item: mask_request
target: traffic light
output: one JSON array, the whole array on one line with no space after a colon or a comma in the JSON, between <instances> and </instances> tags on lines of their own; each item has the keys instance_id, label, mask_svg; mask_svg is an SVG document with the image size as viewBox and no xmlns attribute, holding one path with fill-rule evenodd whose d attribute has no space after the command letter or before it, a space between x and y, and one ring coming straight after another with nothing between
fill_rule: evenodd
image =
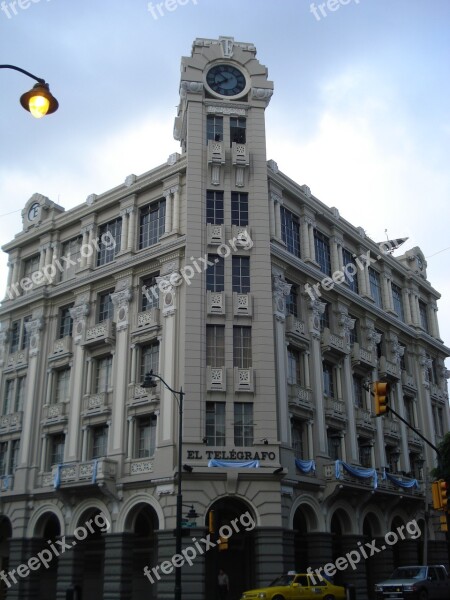
<instances>
[{"instance_id":1,"label":"traffic light","mask_svg":"<svg viewBox=\"0 0 450 600\"><path fill-rule=\"evenodd\" d=\"M447 501L448 503L447 494L447 482L443 480L439 480L438 482L439 486L439 490L440 504L441 508L445 511L447 510Z\"/></svg>"},{"instance_id":2,"label":"traffic light","mask_svg":"<svg viewBox=\"0 0 450 600\"><path fill-rule=\"evenodd\" d=\"M208 530L210 534L214 534L215 532L215 519L214 510L210 510L208 517Z\"/></svg>"},{"instance_id":3,"label":"traffic light","mask_svg":"<svg viewBox=\"0 0 450 600\"><path fill-rule=\"evenodd\" d=\"M439 511L442 507L440 499L439 488L439 483L440 482L436 481L432 483L432 494L433 508Z\"/></svg>"},{"instance_id":4,"label":"traffic light","mask_svg":"<svg viewBox=\"0 0 450 600\"><path fill-rule=\"evenodd\" d=\"M220 536L218 546L219 551L229 550L228 549L228 538L226 537Z\"/></svg>"},{"instance_id":5,"label":"traffic light","mask_svg":"<svg viewBox=\"0 0 450 600\"><path fill-rule=\"evenodd\" d=\"M447 517L448 516L444 515L440 517L440 530L443 532L447 532L448 530L447 521Z\"/></svg>"},{"instance_id":6,"label":"traffic light","mask_svg":"<svg viewBox=\"0 0 450 600\"><path fill-rule=\"evenodd\" d=\"M377 417L385 414L389 411L387 393L388 395L389 387L388 383L378 381L373 383L375 414Z\"/></svg>"}]
</instances>

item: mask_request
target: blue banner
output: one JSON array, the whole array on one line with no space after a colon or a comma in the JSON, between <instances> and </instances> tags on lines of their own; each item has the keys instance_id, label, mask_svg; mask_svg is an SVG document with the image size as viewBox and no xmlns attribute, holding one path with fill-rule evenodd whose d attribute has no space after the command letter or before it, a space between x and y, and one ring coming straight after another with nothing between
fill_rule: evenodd
<instances>
[{"instance_id":1,"label":"blue banner","mask_svg":"<svg viewBox=\"0 0 450 600\"><path fill-rule=\"evenodd\" d=\"M417 480L415 479L402 480L397 478L390 474L385 471L383 471L383 479L387 479L392 482L399 487L406 489L410 489L414 487L418 489L419 488L419 484Z\"/></svg>"},{"instance_id":2,"label":"blue banner","mask_svg":"<svg viewBox=\"0 0 450 600\"><path fill-rule=\"evenodd\" d=\"M255 460L243 462L237 461L229 461L223 460L211 459L208 463L208 467L236 468L259 468L259 461Z\"/></svg>"},{"instance_id":3,"label":"blue banner","mask_svg":"<svg viewBox=\"0 0 450 600\"><path fill-rule=\"evenodd\" d=\"M96 483L97 479L97 473L98 463L98 459L95 459L94 461L92 479L92 483Z\"/></svg>"},{"instance_id":4,"label":"blue banner","mask_svg":"<svg viewBox=\"0 0 450 600\"><path fill-rule=\"evenodd\" d=\"M61 468L63 465L62 464L58 464L56 467L56 469L54 479L54 488L57 489L60 487L61 483L61 477L60 472Z\"/></svg>"},{"instance_id":5,"label":"blue banner","mask_svg":"<svg viewBox=\"0 0 450 600\"><path fill-rule=\"evenodd\" d=\"M301 471L305 473L308 473L312 471L315 472L316 470L316 466L314 460L309 460L295 459L295 464L297 468Z\"/></svg>"},{"instance_id":6,"label":"blue banner","mask_svg":"<svg viewBox=\"0 0 450 600\"><path fill-rule=\"evenodd\" d=\"M340 466L341 466L350 474L355 477L360 478L373 478L373 485L375 490L378 485L378 479L377 470L373 469L358 467L354 467L340 460L336 460L335 465L335 472L337 480L341 477Z\"/></svg>"}]
</instances>

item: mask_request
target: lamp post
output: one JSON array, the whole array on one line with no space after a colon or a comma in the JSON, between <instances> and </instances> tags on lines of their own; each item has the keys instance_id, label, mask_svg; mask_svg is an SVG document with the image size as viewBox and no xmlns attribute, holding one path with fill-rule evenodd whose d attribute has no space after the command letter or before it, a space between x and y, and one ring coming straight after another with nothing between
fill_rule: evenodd
<instances>
[{"instance_id":1,"label":"lamp post","mask_svg":"<svg viewBox=\"0 0 450 600\"><path fill-rule=\"evenodd\" d=\"M46 115L55 112L58 108L59 104L55 97L50 92L49 86L44 80L21 68L13 65L0 65L0 69L10 69L20 72L37 81L31 90L23 94L20 99L20 102L23 108L31 113L36 118L41 118Z\"/></svg>"},{"instance_id":2,"label":"lamp post","mask_svg":"<svg viewBox=\"0 0 450 600\"><path fill-rule=\"evenodd\" d=\"M173 395L178 396L179 418L178 443L178 462L177 485L176 520L176 555L181 554L182 544L182 437L183 415L183 405L184 393L181 387L179 392L171 388L160 375L156 374L152 370L145 374L144 380L140 387L147 388L154 388L157 384L154 378L158 378ZM177 567L175 571L175 577L174 600L181 600L181 567Z\"/></svg>"},{"instance_id":3,"label":"lamp post","mask_svg":"<svg viewBox=\"0 0 450 600\"><path fill-rule=\"evenodd\" d=\"M416 458L415 464L420 472L422 469L422 478L424 482L424 501L425 505L424 510L424 520L425 528L424 526L423 547L423 564L426 565L428 564L428 532L429 522L428 499L428 482L426 461L423 455L421 453L417 459Z\"/></svg>"}]
</instances>

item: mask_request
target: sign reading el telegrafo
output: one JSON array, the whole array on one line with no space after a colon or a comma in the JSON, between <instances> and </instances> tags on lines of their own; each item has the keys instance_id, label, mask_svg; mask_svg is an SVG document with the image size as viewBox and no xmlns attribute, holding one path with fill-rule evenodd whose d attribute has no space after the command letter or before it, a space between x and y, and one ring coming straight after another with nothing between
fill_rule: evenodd
<instances>
[{"instance_id":1,"label":"sign reading el telegrafo","mask_svg":"<svg viewBox=\"0 0 450 600\"><path fill-rule=\"evenodd\" d=\"M246 451L238 451L234 450L206 450L205 453L208 460L212 459L221 460L238 460L244 461L255 460L266 461L264 460L275 461L277 455L273 452L258 451L254 452ZM201 460L205 458L199 450L187 450L187 460Z\"/></svg>"}]
</instances>

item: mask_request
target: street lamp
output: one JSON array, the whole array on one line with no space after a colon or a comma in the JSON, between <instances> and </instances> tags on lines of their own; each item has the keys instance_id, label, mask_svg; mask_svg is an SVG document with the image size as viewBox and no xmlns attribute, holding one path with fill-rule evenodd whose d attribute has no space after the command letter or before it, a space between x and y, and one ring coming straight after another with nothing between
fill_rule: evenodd
<instances>
[{"instance_id":1,"label":"street lamp","mask_svg":"<svg viewBox=\"0 0 450 600\"><path fill-rule=\"evenodd\" d=\"M181 387L179 392L171 388L160 375L156 374L152 370L145 374L144 380L140 387L145 388L155 388L157 384L154 378L159 379L171 393L179 397L178 401L179 413L178 448L178 462L177 485L176 520L176 555L181 554L182 542L182 437L183 415L183 405L184 393ZM181 567L177 567L175 571L175 577L174 600L181 600Z\"/></svg>"},{"instance_id":2,"label":"street lamp","mask_svg":"<svg viewBox=\"0 0 450 600\"><path fill-rule=\"evenodd\" d=\"M23 94L20 99L20 103L24 109L29 111L35 118L41 118L46 115L55 112L58 108L59 104L55 97L51 93L48 85L44 79L38 77L23 69L13 65L0 65L0 69L11 69L20 72L37 81L31 90Z\"/></svg>"},{"instance_id":3,"label":"street lamp","mask_svg":"<svg viewBox=\"0 0 450 600\"><path fill-rule=\"evenodd\" d=\"M415 459L415 464L419 470L419 473L423 468L422 475L424 486L424 523L425 523L423 539L423 564L426 565L428 564L428 534L429 522L428 499L428 482L426 462L425 458L422 453Z\"/></svg>"}]
</instances>

